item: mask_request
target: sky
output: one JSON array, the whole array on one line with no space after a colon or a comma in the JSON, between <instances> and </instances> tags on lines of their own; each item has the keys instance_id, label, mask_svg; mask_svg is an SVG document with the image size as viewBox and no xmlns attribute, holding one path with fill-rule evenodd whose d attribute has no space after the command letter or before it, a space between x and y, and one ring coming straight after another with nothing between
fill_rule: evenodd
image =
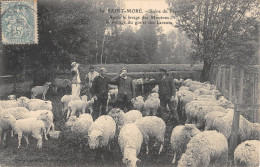
<instances>
[{"instance_id":1,"label":"sky","mask_svg":"<svg viewBox=\"0 0 260 167\"><path fill-rule=\"evenodd\" d=\"M166 0L124 0L125 5L125 9L138 9L142 8L143 11L150 10L148 9L157 10L161 10L161 11L168 8L168 3L167 5ZM163 32L166 33L172 30L176 31L177 29L170 25L161 25ZM171 17L170 13L159 13L158 16L168 17L166 16ZM140 14L129 14L127 15L134 16L139 16L141 17L144 13ZM138 26L133 25L133 27L138 29L140 27ZM173 21L171 20L160 20L163 21Z\"/></svg>"}]
</instances>

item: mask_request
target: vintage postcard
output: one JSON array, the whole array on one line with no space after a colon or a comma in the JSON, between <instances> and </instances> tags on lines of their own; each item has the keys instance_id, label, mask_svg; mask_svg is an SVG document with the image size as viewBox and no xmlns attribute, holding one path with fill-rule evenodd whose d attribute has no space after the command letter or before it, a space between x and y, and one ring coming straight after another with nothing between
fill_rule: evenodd
<instances>
[{"instance_id":1,"label":"vintage postcard","mask_svg":"<svg viewBox=\"0 0 260 167\"><path fill-rule=\"evenodd\" d=\"M97 167L204 167L219 166L233 167L245 166L250 167L259 166L260 125L259 114L259 44L260 4L258 0L37 0L1 0L0 81L0 166L33 166L54 167L63 166L72 167L76 166Z\"/></svg>"},{"instance_id":2,"label":"vintage postcard","mask_svg":"<svg viewBox=\"0 0 260 167\"><path fill-rule=\"evenodd\" d=\"M5 44L37 44L38 42L37 20L37 0L24 0L26 1L20 0L9 0L5 0L1 1L1 22L2 32L1 30L2 38L2 43Z\"/></svg>"}]
</instances>

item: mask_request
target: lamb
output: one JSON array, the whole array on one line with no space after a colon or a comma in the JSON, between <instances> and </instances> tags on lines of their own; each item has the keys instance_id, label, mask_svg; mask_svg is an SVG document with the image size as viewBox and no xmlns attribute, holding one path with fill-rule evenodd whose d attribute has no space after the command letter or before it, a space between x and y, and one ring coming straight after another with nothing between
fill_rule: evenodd
<instances>
[{"instance_id":1,"label":"lamb","mask_svg":"<svg viewBox=\"0 0 260 167\"><path fill-rule=\"evenodd\" d=\"M90 127L88 133L88 143L91 149L101 148L106 146L109 145L109 142L114 139L116 130L116 124L112 117L107 115L102 115L95 120Z\"/></svg>"},{"instance_id":2,"label":"lamb","mask_svg":"<svg viewBox=\"0 0 260 167\"><path fill-rule=\"evenodd\" d=\"M28 113L27 114L27 118L37 118L42 114L47 114L48 116L49 117L44 120L43 121L46 129L45 138L47 140L48 140L47 135L48 134L50 133L50 130L51 128L53 133L54 131L54 125L53 121L54 117L52 111L48 110L39 110L35 111L31 111Z\"/></svg>"},{"instance_id":3,"label":"lamb","mask_svg":"<svg viewBox=\"0 0 260 167\"><path fill-rule=\"evenodd\" d=\"M81 114L78 118L75 116L71 116L68 121L67 121L65 125L66 125L66 127L71 129L72 132L78 135L84 135L82 136L88 135L88 131L93 122L93 119L91 115L87 113L83 113L85 114Z\"/></svg>"},{"instance_id":4,"label":"lamb","mask_svg":"<svg viewBox=\"0 0 260 167\"><path fill-rule=\"evenodd\" d=\"M206 131L199 133L192 138L188 143L186 152L182 155L180 160L178 162L178 167L185 167L190 166L194 167L209 166L227 166L228 158L228 143L224 135L215 131Z\"/></svg>"},{"instance_id":5,"label":"lamb","mask_svg":"<svg viewBox=\"0 0 260 167\"><path fill-rule=\"evenodd\" d=\"M243 166L252 167L256 167L260 165L259 162L259 144L260 144L258 140L248 140L238 145L234 152L234 161L236 166Z\"/></svg>"},{"instance_id":6,"label":"lamb","mask_svg":"<svg viewBox=\"0 0 260 167\"><path fill-rule=\"evenodd\" d=\"M143 115L145 116L150 115L151 112L153 116L156 116L157 115L157 111L160 105L160 103L159 94L157 98L157 93L153 93L149 95L147 100L144 103L144 108Z\"/></svg>"},{"instance_id":7,"label":"lamb","mask_svg":"<svg viewBox=\"0 0 260 167\"><path fill-rule=\"evenodd\" d=\"M49 110L52 111L52 102L50 101L46 101L39 99L31 99L29 103L28 102L28 107L29 111L45 110Z\"/></svg>"},{"instance_id":8,"label":"lamb","mask_svg":"<svg viewBox=\"0 0 260 167\"><path fill-rule=\"evenodd\" d=\"M63 104L62 108L62 112L65 117L67 110L68 112L68 104L70 101L79 100L80 100L80 97L78 96L68 95L64 95L61 99L62 104Z\"/></svg>"},{"instance_id":9,"label":"lamb","mask_svg":"<svg viewBox=\"0 0 260 167\"><path fill-rule=\"evenodd\" d=\"M64 88L71 87L71 81L68 79L61 79L55 78L52 84L53 84L53 90L56 94L58 89L59 88Z\"/></svg>"},{"instance_id":10,"label":"lamb","mask_svg":"<svg viewBox=\"0 0 260 167\"><path fill-rule=\"evenodd\" d=\"M118 91L118 89L110 89L108 93L108 94L111 98L111 95L114 96L114 99L117 99Z\"/></svg>"},{"instance_id":11,"label":"lamb","mask_svg":"<svg viewBox=\"0 0 260 167\"><path fill-rule=\"evenodd\" d=\"M48 90L50 85L51 85L51 82L47 82L42 86L36 86L31 89L31 98L33 99L37 96L42 94L42 99L45 100L45 96Z\"/></svg>"},{"instance_id":12,"label":"lamb","mask_svg":"<svg viewBox=\"0 0 260 167\"><path fill-rule=\"evenodd\" d=\"M174 157L173 158L172 163L175 163L185 151L188 143L191 139L193 137L199 133L200 133L200 130L196 128L197 127L193 124L187 124L183 125L180 125L175 127L172 131L170 143L174 153Z\"/></svg>"},{"instance_id":13,"label":"lamb","mask_svg":"<svg viewBox=\"0 0 260 167\"><path fill-rule=\"evenodd\" d=\"M125 113L120 109L119 108L115 108L111 110L108 115L109 115L115 120L117 127L118 133L119 131L124 124L131 123L135 122L137 119L142 118L142 113L140 111L136 110L130 110L129 112Z\"/></svg>"},{"instance_id":14,"label":"lamb","mask_svg":"<svg viewBox=\"0 0 260 167\"><path fill-rule=\"evenodd\" d=\"M137 156L140 152L143 140L143 137L141 132L135 124L131 123L129 124L125 124L122 128L120 132L118 137L118 141L121 151L123 155L123 163L126 164L127 167L136 167L138 162L140 162L140 161L137 157Z\"/></svg>"},{"instance_id":15,"label":"lamb","mask_svg":"<svg viewBox=\"0 0 260 167\"><path fill-rule=\"evenodd\" d=\"M144 106L144 98L141 96L140 96L136 97L136 98L131 100L131 101L133 105L133 109L137 110L142 111Z\"/></svg>"},{"instance_id":16,"label":"lamb","mask_svg":"<svg viewBox=\"0 0 260 167\"><path fill-rule=\"evenodd\" d=\"M86 95L85 95L81 97L81 100L70 101L68 104L68 108L67 119L68 119L70 115L76 115L77 110L78 111L81 111L81 113L79 113L79 115L85 113L86 109L88 108L90 109L90 113L94 112L93 111L93 107L92 106L94 102L95 99L96 101L96 97L95 96L90 100L88 102L87 97Z\"/></svg>"},{"instance_id":17,"label":"lamb","mask_svg":"<svg viewBox=\"0 0 260 167\"><path fill-rule=\"evenodd\" d=\"M19 149L21 145L21 141L22 137L24 137L28 147L29 142L28 138L28 134L32 134L32 138L33 136L37 141L37 148L41 149L42 147L42 134L43 136L46 132L44 125L44 123L42 120L46 119L49 116L46 114L42 114L37 118L31 118L16 120L13 116L9 114L10 115L5 116L5 118L8 118L11 125L13 131L17 134L18 134L18 147Z\"/></svg>"},{"instance_id":18,"label":"lamb","mask_svg":"<svg viewBox=\"0 0 260 167\"><path fill-rule=\"evenodd\" d=\"M150 138L154 137L156 140L160 145L159 154L160 154L163 148L164 144L164 137L166 128L166 124L165 123L161 118L154 116L145 116L147 117L143 117L135 121L135 123L142 133L143 137L144 137L144 141L146 145L146 154L150 153L149 152L148 146L149 138Z\"/></svg>"}]
</instances>

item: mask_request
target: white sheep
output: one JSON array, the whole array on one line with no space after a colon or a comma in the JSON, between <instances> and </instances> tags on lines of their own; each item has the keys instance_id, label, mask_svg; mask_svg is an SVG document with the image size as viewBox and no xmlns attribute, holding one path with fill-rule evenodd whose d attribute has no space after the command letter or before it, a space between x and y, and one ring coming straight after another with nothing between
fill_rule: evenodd
<instances>
[{"instance_id":1,"label":"white sheep","mask_svg":"<svg viewBox=\"0 0 260 167\"><path fill-rule=\"evenodd\" d=\"M31 118L16 120L13 116L9 114L10 115L4 116L9 119L12 129L14 132L14 133L18 134L18 147L19 149L21 145L21 141L22 137L24 137L28 147L29 142L28 138L28 134L31 134L37 141L37 148L42 148L42 134L43 136L46 132L45 128L44 123L42 120L48 117L47 114L43 114L41 115L37 118Z\"/></svg>"},{"instance_id":2,"label":"white sheep","mask_svg":"<svg viewBox=\"0 0 260 167\"><path fill-rule=\"evenodd\" d=\"M204 130L206 131L207 130L214 130L210 128L212 128L213 121L217 118L222 117L227 113L225 112L217 111L212 111L214 112L207 113L204 117L205 126ZM226 111L228 109L224 110Z\"/></svg>"},{"instance_id":3,"label":"white sheep","mask_svg":"<svg viewBox=\"0 0 260 167\"><path fill-rule=\"evenodd\" d=\"M239 126L238 135L238 142L242 142L248 140L253 140L258 139L260 132L260 124L258 123L252 123L247 120L241 115L240 116ZM221 133L229 140L232 132L232 126L234 110L226 113L224 116L216 118L214 120L211 127L208 128L210 129L216 130Z\"/></svg>"},{"instance_id":4,"label":"white sheep","mask_svg":"<svg viewBox=\"0 0 260 167\"><path fill-rule=\"evenodd\" d=\"M53 112L49 110L38 110L36 111L31 111L28 113L27 114L27 118L37 118L42 114L47 114L48 118L47 118L44 120L42 120L44 123L46 129L45 138L47 140L48 140L47 135L48 134L50 133L50 130L51 128L53 133L54 131L54 122L53 124L54 117Z\"/></svg>"},{"instance_id":5,"label":"white sheep","mask_svg":"<svg viewBox=\"0 0 260 167\"><path fill-rule=\"evenodd\" d=\"M67 128L70 128L72 132L78 135L82 135L84 136L88 135L88 131L93 122L93 119L91 115L87 113L83 113L85 114L81 114L78 118L75 116L71 116L65 124Z\"/></svg>"},{"instance_id":6,"label":"white sheep","mask_svg":"<svg viewBox=\"0 0 260 167\"><path fill-rule=\"evenodd\" d=\"M3 106L1 107L5 109L8 108L12 108L19 107L17 100L0 100L0 105Z\"/></svg>"},{"instance_id":7,"label":"white sheep","mask_svg":"<svg viewBox=\"0 0 260 167\"><path fill-rule=\"evenodd\" d=\"M45 96L48 90L50 85L51 85L51 82L47 82L42 86L36 86L31 89L31 97L33 100L36 96L41 95L42 95L42 99L46 100L45 99Z\"/></svg>"},{"instance_id":8,"label":"white sheep","mask_svg":"<svg viewBox=\"0 0 260 167\"><path fill-rule=\"evenodd\" d=\"M153 93L158 93L159 91L159 86L157 84L152 90Z\"/></svg>"},{"instance_id":9,"label":"white sheep","mask_svg":"<svg viewBox=\"0 0 260 167\"><path fill-rule=\"evenodd\" d=\"M61 79L55 78L52 84L53 84L53 89L56 94L58 89L59 88L64 88L71 87L71 81L68 79Z\"/></svg>"},{"instance_id":10,"label":"white sheep","mask_svg":"<svg viewBox=\"0 0 260 167\"><path fill-rule=\"evenodd\" d=\"M191 139L193 137L202 131L198 130L194 124L186 124L184 125L180 125L175 127L172 131L170 143L174 153L174 157L173 158L172 163L175 163L185 151L188 143Z\"/></svg>"},{"instance_id":11,"label":"white sheep","mask_svg":"<svg viewBox=\"0 0 260 167\"><path fill-rule=\"evenodd\" d=\"M259 160L259 147L260 143L259 140L248 140L238 145L234 152L234 161L236 166L243 166L252 167L256 167L260 165Z\"/></svg>"},{"instance_id":12,"label":"white sheep","mask_svg":"<svg viewBox=\"0 0 260 167\"><path fill-rule=\"evenodd\" d=\"M8 108L2 111L2 114L3 112L6 116L6 114L10 114L14 116L16 120L17 119L23 119L27 118L27 113L28 115L29 111L27 108L23 107L17 107L13 108Z\"/></svg>"},{"instance_id":13,"label":"white sheep","mask_svg":"<svg viewBox=\"0 0 260 167\"><path fill-rule=\"evenodd\" d=\"M215 96L211 95L200 95L195 98L194 99L194 100L201 101L215 101L216 100Z\"/></svg>"},{"instance_id":14,"label":"white sheep","mask_svg":"<svg viewBox=\"0 0 260 167\"><path fill-rule=\"evenodd\" d=\"M79 115L85 113L88 108L90 109L90 113L94 112L93 111L93 106L92 106L94 102L96 99L95 95L91 100L88 101L87 98L87 96L85 95L81 97L81 100L77 100L71 101L68 103L68 107L67 120L71 114L71 116L78 114L77 113L77 111L79 111Z\"/></svg>"},{"instance_id":15,"label":"white sheep","mask_svg":"<svg viewBox=\"0 0 260 167\"><path fill-rule=\"evenodd\" d=\"M4 144L6 140L6 136L9 131L10 131L11 133L12 129L9 119L6 118L5 115L1 115L0 120L0 142L1 144L2 133L4 133L3 141L3 145Z\"/></svg>"},{"instance_id":16,"label":"white sheep","mask_svg":"<svg viewBox=\"0 0 260 167\"><path fill-rule=\"evenodd\" d=\"M181 91L185 90L189 91L189 87L185 86L181 86L179 89L179 91Z\"/></svg>"},{"instance_id":17,"label":"white sheep","mask_svg":"<svg viewBox=\"0 0 260 167\"><path fill-rule=\"evenodd\" d=\"M120 109L119 108L115 108L111 110L108 114L109 115L113 118L116 123L117 127L117 131L119 132L119 131L124 124L128 123L132 123L136 121L137 119L142 118L142 113L140 111L136 110L130 110L129 112L125 113Z\"/></svg>"},{"instance_id":18,"label":"white sheep","mask_svg":"<svg viewBox=\"0 0 260 167\"><path fill-rule=\"evenodd\" d=\"M143 137L144 137L144 141L146 145L146 154L150 153L149 152L148 144L149 140L149 138L155 138L158 144L159 142L160 146L159 153L160 154L163 148L164 144L164 137L166 128L166 124L165 123L161 118L154 116L145 116L147 117L143 117L135 121L135 123L142 133Z\"/></svg>"},{"instance_id":19,"label":"white sheep","mask_svg":"<svg viewBox=\"0 0 260 167\"><path fill-rule=\"evenodd\" d=\"M121 151L123 155L123 163L126 164L127 167L136 167L137 162L140 161L137 157L140 152L143 140L143 137L141 132L135 124L131 123L129 124L125 124L120 131L118 138L118 143L120 147Z\"/></svg>"},{"instance_id":20,"label":"white sheep","mask_svg":"<svg viewBox=\"0 0 260 167\"><path fill-rule=\"evenodd\" d=\"M152 93L148 96L147 100L145 100L144 104L144 108L143 115L145 116L150 115L151 112L153 116L156 116L157 115L157 111L160 106L160 101L158 93Z\"/></svg>"},{"instance_id":21,"label":"white sheep","mask_svg":"<svg viewBox=\"0 0 260 167\"><path fill-rule=\"evenodd\" d=\"M16 100L16 95L8 95L8 99L11 100Z\"/></svg>"},{"instance_id":22,"label":"white sheep","mask_svg":"<svg viewBox=\"0 0 260 167\"><path fill-rule=\"evenodd\" d=\"M68 104L70 101L79 100L80 100L80 97L79 96L69 95L64 95L61 99L62 105L63 103L62 108L62 112L65 117L66 115L67 110L68 112Z\"/></svg>"},{"instance_id":23,"label":"white sheep","mask_svg":"<svg viewBox=\"0 0 260 167\"><path fill-rule=\"evenodd\" d=\"M142 111L144 106L144 98L141 96L137 96L136 98L131 100L131 101L133 105L133 109L137 110Z\"/></svg>"},{"instance_id":24,"label":"white sheep","mask_svg":"<svg viewBox=\"0 0 260 167\"><path fill-rule=\"evenodd\" d=\"M88 143L91 149L101 148L109 145L109 142L114 139L116 130L116 124L112 117L107 115L102 115L95 120L90 127L88 133Z\"/></svg>"},{"instance_id":25,"label":"white sheep","mask_svg":"<svg viewBox=\"0 0 260 167\"><path fill-rule=\"evenodd\" d=\"M29 103L28 102L28 107L29 111L45 110L49 110L52 111L52 102L50 101L46 101L39 99L31 99Z\"/></svg>"},{"instance_id":26,"label":"white sheep","mask_svg":"<svg viewBox=\"0 0 260 167\"><path fill-rule=\"evenodd\" d=\"M204 122L205 124L204 119L205 115L208 113L216 111L225 112L225 108L224 108L220 106L198 106L194 108L198 110L196 112L196 117L193 119L197 120L195 121L196 123L196 127L200 129L200 128L204 128L205 125Z\"/></svg>"},{"instance_id":27,"label":"white sheep","mask_svg":"<svg viewBox=\"0 0 260 167\"><path fill-rule=\"evenodd\" d=\"M178 167L185 167L190 166L188 167L214 166L226 166L228 161L228 143L224 135L215 131L205 131L200 133L199 133L192 138L189 143L188 143L186 152L182 155L180 160L178 162Z\"/></svg>"},{"instance_id":28,"label":"white sheep","mask_svg":"<svg viewBox=\"0 0 260 167\"><path fill-rule=\"evenodd\" d=\"M113 95L114 98L113 99L116 100L117 98L118 93L118 89L110 89L108 93L108 95L112 100L111 96L112 97Z\"/></svg>"}]
</instances>

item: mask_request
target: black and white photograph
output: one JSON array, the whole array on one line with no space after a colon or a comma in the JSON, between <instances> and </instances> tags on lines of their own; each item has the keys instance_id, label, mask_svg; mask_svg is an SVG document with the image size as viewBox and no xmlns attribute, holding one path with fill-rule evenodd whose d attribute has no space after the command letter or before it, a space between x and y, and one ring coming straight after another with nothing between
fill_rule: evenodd
<instances>
[{"instance_id":1,"label":"black and white photograph","mask_svg":"<svg viewBox=\"0 0 260 167\"><path fill-rule=\"evenodd\" d=\"M259 70L259 47L260 2L256 0L0 0L1 8L0 77L0 166L85 167L229 167L260 167Z\"/></svg>"}]
</instances>

